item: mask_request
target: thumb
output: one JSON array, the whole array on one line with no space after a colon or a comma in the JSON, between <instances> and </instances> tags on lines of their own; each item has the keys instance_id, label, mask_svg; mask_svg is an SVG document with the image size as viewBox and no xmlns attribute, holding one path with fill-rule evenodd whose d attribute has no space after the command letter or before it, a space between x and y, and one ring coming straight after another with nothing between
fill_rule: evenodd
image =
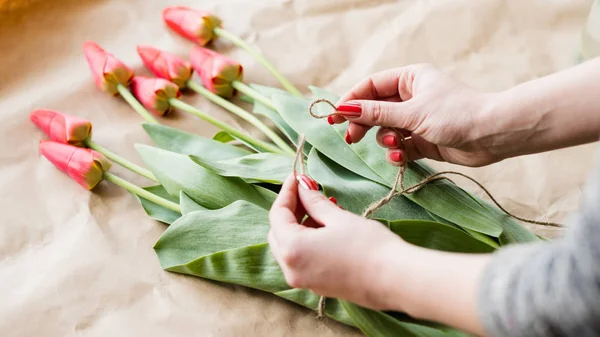
<instances>
[{"instance_id":1,"label":"thumb","mask_svg":"<svg viewBox=\"0 0 600 337\"><path fill-rule=\"evenodd\" d=\"M336 203L333 202L320 192L300 187L298 191L300 201L306 212L314 221L321 225L331 224L332 223L341 220L341 213L346 212L339 208Z\"/></svg>"},{"instance_id":2,"label":"thumb","mask_svg":"<svg viewBox=\"0 0 600 337\"><path fill-rule=\"evenodd\" d=\"M363 125L374 126L380 126L392 128L397 128L412 131L416 128L416 117L410 101L399 102L395 102L372 100L351 100L338 105L337 112L347 119L349 122Z\"/></svg>"}]
</instances>

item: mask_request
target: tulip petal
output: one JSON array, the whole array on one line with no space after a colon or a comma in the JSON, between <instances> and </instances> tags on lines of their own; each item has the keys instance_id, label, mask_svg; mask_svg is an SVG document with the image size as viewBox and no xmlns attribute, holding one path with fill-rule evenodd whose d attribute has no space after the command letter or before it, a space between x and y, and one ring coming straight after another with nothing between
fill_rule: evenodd
<instances>
[{"instance_id":1,"label":"tulip petal","mask_svg":"<svg viewBox=\"0 0 600 337\"><path fill-rule=\"evenodd\" d=\"M104 172L110 168L111 164L102 154L90 149L76 147L68 144L64 144L53 141L41 141L39 147L40 153L52 163L60 170L68 175L79 184L88 190L93 188L102 181Z\"/></svg>"},{"instance_id":2,"label":"tulip petal","mask_svg":"<svg viewBox=\"0 0 600 337\"><path fill-rule=\"evenodd\" d=\"M68 143L79 146L90 136L92 127L90 122L84 119L74 116L61 113L57 111L46 109L36 109L30 115L31 121L35 124L52 140L63 143Z\"/></svg>"},{"instance_id":3,"label":"tulip petal","mask_svg":"<svg viewBox=\"0 0 600 337\"><path fill-rule=\"evenodd\" d=\"M173 82L179 87L185 87L186 84L192 76L192 68L190 64L182 58L164 51L148 46L138 46L137 50L146 67L153 72L156 76Z\"/></svg>"},{"instance_id":4,"label":"tulip petal","mask_svg":"<svg viewBox=\"0 0 600 337\"><path fill-rule=\"evenodd\" d=\"M220 96L228 98L233 96L235 91L232 85L232 81L242 81L243 77L243 67L236 61L223 55L206 48L196 46L190 51L190 61L195 70L199 75L204 86L210 91Z\"/></svg>"},{"instance_id":5,"label":"tulip petal","mask_svg":"<svg viewBox=\"0 0 600 337\"><path fill-rule=\"evenodd\" d=\"M169 100L172 98L177 98L181 96L181 93L178 86L171 82L161 78L152 78L140 76L136 76L133 80L132 87L132 91L134 95L146 109L150 110L154 114L160 116L164 115L172 110Z\"/></svg>"},{"instance_id":6,"label":"tulip petal","mask_svg":"<svg viewBox=\"0 0 600 337\"><path fill-rule=\"evenodd\" d=\"M83 44L83 49L89 66L91 70L98 88L112 95L116 95L118 93L117 86L120 85L129 86L134 75L132 70L111 54L107 52L94 42L88 41Z\"/></svg>"},{"instance_id":7,"label":"tulip petal","mask_svg":"<svg viewBox=\"0 0 600 337\"><path fill-rule=\"evenodd\" d=\"M221 26L222 21L217 17L206 11L197 10L182 6L167 7L163 11L163 19L168 26L177 33L185 38L202 46L203 46L213 41L218 37L214 34L214 28Z\"/></svg>"}]
</instances>

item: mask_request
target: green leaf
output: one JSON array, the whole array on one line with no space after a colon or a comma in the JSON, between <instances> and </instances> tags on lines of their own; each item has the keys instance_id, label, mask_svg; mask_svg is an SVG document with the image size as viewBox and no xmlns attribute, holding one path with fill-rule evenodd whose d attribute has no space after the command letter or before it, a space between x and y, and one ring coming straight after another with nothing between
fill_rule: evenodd
<instances>
[{"instance_id":1,"label":"green leaf","mask_svg":"<svg viewBox=\"0 0 600 337\"><path fill-rule=\"evenodd\" d=\"M418 337L463 337L469 335L449 328L445 329L441 329L417 324L402 322L387 314L379 311L376 311L361 307L346 301L340 301L341 306L344 308L353 321L366 336L373 337L379 337L396 336L409 337L413 336Z\"/></svg>"},{"instance_id":2,"label":"green leaf","mask_svg":"<svg viewBox=\"0 0 600 337\"><path fill-rule=\"evenodd\" d=\"M391 221L379 220L387 225L391 230L408 242L419 246L442 251L466 253L491 253L495 248L474 238L464 231L453 226L431 221L409 220L401 220Z\"/></svg>"},{"instance_id":3,"label":"green leaf","mask_svg":"<svg viewBox=\"0 0 600 337\"><path fill-rule=\"evenodd\" d=\"M236 140L232 135L225 131L219 131L214 135L212 139L219 142L223 143L227 143Z\"/></svg>"},{"instance_id":4,"label":"green leaf","mask_svg":"<svg viewBox=\"0 0 600 337\"><path fill-rule=\"evenodd\" d=\"M316 310L319 297L305 290L290 289L277 263L264 242L269 229L268 211L244 201L239 201L221 209L191 212L185 215L171 225L154 246L162 267L170 271L192 275L218 281L236 284L274 293L279 296L309 308ZM412 243L448 251L479 252L489 248L460 230L447 225L425 221L412 221L407 220L390 222L390 229ZM386 321L390 319L395 328L399 326L408 331L438 331L429 327L422 327L406 323L415 322L410 317L399 315L393 317L381 312ZM335 299L328 299L325 313L330 317L347 324L353 324Z\"/></svg>"},{"instance_id":5,"label":"green leaf","mask_svg":"<svg viewBox=\"0 0 600 337\"><path fill-rule=\"evenodd\" d=\"M149 124L142 124L145 130L157 146L163 149L173 152L185 155L191 155L216 161L244 156L250 154L251 152L234 146L229 144L223 143L204 137L192 134L163 125Z\"/></svg>"},{"instance_id":6,"label":"green leaf","mask_svg":"<svg viewBox=\"0 0 600 337\"><path fill-rule=\"evenodd\" d=\"M298 139L298 135L284 120L278 112L257 101L254 101L253 109L253 113L264 116L273 122L276 126L293 144L297 144ZM250 87L254 89L260 93L267 98L271 98L275 94L280 94L287 95L287 92L276 88L264 86L256 84L250 84Z\"/></svg>"},{"instance_id":7,"label":"green leaf","mask_svg":"<svg viewBox=\"0 0 600 337\"><path fill-rule=\"evenodd\" d=\"M293 159L289 156L270 153L259 153L221 161L214 161L208 160L194 156L190 156L192 160L206 168L210 169L222 176L233 177L237 177L256 180L263 182L281 184L292 171L292 163Z\"/></svg>"},{"instance_id":8,"label":"green leaf","mask_svg":"<svg viewBox=\"0 0 600 337\"><path fill-rule=\"evenodd\" d=\"M267 243L263 243L256 245L237 248L213 253L208 255L204 255L190 262L180 265L164 265L163 268L170 271L202 277L208 279L240 285L273 293L284 290L289 288L278 265L271 252Z\"/></svg>"},{"instance_id":9,"label":"green leaf","mask_svg":"<svg viewBox=\"0 0 600 337\"><path fill-rule=\"evenodd\" d=\"M143 198L138 197L143 208L148 215L155 220L168 224L170 224L176 220L181 217L181 214L172 210L165 208ZM179 199L175 196L170 195L161 185L151 186L143 188L152 193L179 204Z\"/></svg>"},{"instance_id":10,"label":"green leaf","mask_svg":"<svg viewBox=\"0 0 600 337\"><path fill-rule=\"evenodd\" d=\"M463 230L471 236L476 239L487 244L488 245L495 248L499 248L500 246L498 242L493 238L484 234L470 230L471 229L462 228L434 214L430 213L429 215L438 222Z\"/></svg>"},{"instance_id":11,"label":"green leaf","mask_svg":"<svg viewBox=\"0 0 600 337\"><path fill-rule=\"evenodd\" d=\"M208 209L198 204L182 191L180 191L179 201L180 207L181 205L182 213L183 215L196 211L202 210L206 210Z\"/></svg>"},{"instance_id":12,"label":"green leaf","mask_svg":"<svg viewBox=\"0 0 600 337\"><path fill-rule=\"evenodd\" d=\"M178 195L182 191L197 203L204 207L211 209L216 209L227 206L237 200L245 200L260 206L266 209L270 209L270 203L251 185L238 178L230 177L223 177L195 163L187 156L152 147L146 145L136 144L136 148L147 166L171 195Z\"/></svg>"},{"instance_id":13,"label":"green leaf","mask_svg":"<svg viewBox=\"0 0 600 337\"><path fill-rule=\"evenodd\" d=\"M388 194L390 189L356 174L344 168L313 148L310 152L308 159L308 169L310 176L322 185L326 195L333 196L337 199L339 205L345 209L357 214L361 214L369 206L383 197ZM405 219L428 220L434 220L425 209L414 203L403 196L397 196L373 214L371 218L380 218L390 220Z\"/></svg>"},{"instance_id":14,"label":"green leaf","mask_svg":"<svg viewBox=\"0 0 600 337\"><path fill-rule=\"evenodd\" d=\"M254 187L270 205L274 202L278 194L272 191L267 188L261 186L255 185L254 186Z\"/></svg>"},{"instance_id":15,"label":"green leaf","mask_svg":"<svg viewBox=\"0 0 600 337\"><path fill-rule=\"evenodd\" d=\"M339 126L333 127L322 121L315 119L307 113L310 102L306 99L280 95L274 97L275 103L286 122L298 132L304 133L308 141L323 154L347 169L366 178L391 188L397 173L397 168L387 163L385 159L385 150L377 145L375 138L375 130L370 130L362 141L351 146L346 144L340 132L336 130ZM496 237L502 232L502 222L506 219L495 216L457 187L445 182L433 182L424 187L419 191L406 197L429 211L466 228ZM405 184L408 186L419 182L432 173L424 164L411 163L405 175Z\"/></svg>"},{"instance_id":16,"label":"green leaf","mask_svg":"<svg viewBox=\"0 0 600 337\"><path fill-rule=\"evenodd\" d=\"M263 243L265 242L269 230L268 211L247 201L237 201L225 207L215 210L203 210L191 212L186 214L172 224L163 234L155 245L154 248L159 257L162 266L168 268L172 266L184 264L215 252Z\"/></svg>"},{"instance_id":17,"label":"green leaf","mask_svg":"<svg viewBox=\"0 0 600 337\"><path fill-rule=\"evenodd\" d=\"M316 311L318 310L318 304L320 297L309 290L305 289L290 289L284 291L276 292L275 295ZM335 320L351 326L355 326L354 322L342 307L337 299L328 298L326 304L324 312L325 315Z\"/></svg>"}]
</instances>

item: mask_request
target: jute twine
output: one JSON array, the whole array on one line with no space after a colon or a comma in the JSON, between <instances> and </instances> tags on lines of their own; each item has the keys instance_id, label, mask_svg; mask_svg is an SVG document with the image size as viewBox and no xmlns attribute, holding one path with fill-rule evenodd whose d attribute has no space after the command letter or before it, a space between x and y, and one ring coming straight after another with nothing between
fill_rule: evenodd
<instances>
[{"instance_id":1,"label":"jute twine","mask_svg":"<svg viewBox=\"0 0 600 337\"><path fill-rule=\"evenodd\" d=\"M392 187L387 195L367 207L362 213L362 217L367 218L380 208L387 204L396 196L415 193L428 184L434 181L445 180L455 183L447 176L451 175L460 176L469 180L481 188L496 206L506 214L515 219L528 223L545 226L558 227L563 227L561 224L553 222L532 220L513 214L504 208L494 197L489 190L476 180L465 174L454 171L440 171L425 178L418 183L405 188L403 182L405 173L408 167L408 163L404 162L400 167L393 183ZM296 177L298 173L297 165L300 164L299 168L300 174L304 174L304 163L303 146L305 141L305 137L303 134L299 137L296 154L293 165L293 172ZM325 99L316 99L309 105L309 112L312 117L322 119L341 114L337 112L334 112L327 115L320 115L316 114L312 111L314 106L319 103L325 103L331 106L335 111L336 107L333 103ZM326 302L326 298L322 295L319 300L317 311L317 318L323 318ZM401 143L404 143L405 139L399 132Z\"/></svg>"}]
</instances>

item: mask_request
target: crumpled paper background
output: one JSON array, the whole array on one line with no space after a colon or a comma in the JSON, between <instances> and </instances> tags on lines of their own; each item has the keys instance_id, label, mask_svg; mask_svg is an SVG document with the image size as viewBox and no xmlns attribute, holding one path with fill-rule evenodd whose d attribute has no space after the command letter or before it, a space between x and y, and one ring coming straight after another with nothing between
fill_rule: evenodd
<instances>
[{"instance_id":1,"label":"crumpled paper background","mask_svg":"<svg viewBox=\"0 0 600 337\"><path fill-rule=\"evenodd\" d=\"M168 5L189 5L210 10L222 17L227 28L242 35L270 58L298 86L316 85L326 87L340 94L372 72L409 63L430 62L471 85L486 90L499 90L573 65L591 1L524 1L480 0L421 1L299 0L289 1L211 0L199 1L95 0L63 0L42 1L0 0L0 195L1 205L0 240L0 336L356 336L359 332L331 321L318 322L313 312L259 292L162 271L151 247L166 227L146 217L134 196L105 182L93 194L81 188L37 154L37 142L44 137L28 120L30 110L45 107L88 118L93 122L95 141L140 164L133 143L151 143L139 125L141 120L122 99L109 97L96 89L80 49L83 42L91 38L134 68L139 74L148 74L134 50L137 44L149 44L186 56L191 44L167 31L161 20L161 9ZM564 221L577 207L582 187L594 161L594 144L508 160L482 169L455 168L483 182L508 209L524 216ZM220 41L215 48L243 62L247 81L276 86L273 77L244 52ZM178 112L165 121L169 124L210 137L216 128ZM196 95L184 99L241 128L246 126ZM117 166L114 172L141 185L149 182ZM557 230L534 228L539 233L553 237L561 233ZM472 184L459 182L480 195ZM433 162L438 169L451 166Z\"/></svg>"}]
</instances>

